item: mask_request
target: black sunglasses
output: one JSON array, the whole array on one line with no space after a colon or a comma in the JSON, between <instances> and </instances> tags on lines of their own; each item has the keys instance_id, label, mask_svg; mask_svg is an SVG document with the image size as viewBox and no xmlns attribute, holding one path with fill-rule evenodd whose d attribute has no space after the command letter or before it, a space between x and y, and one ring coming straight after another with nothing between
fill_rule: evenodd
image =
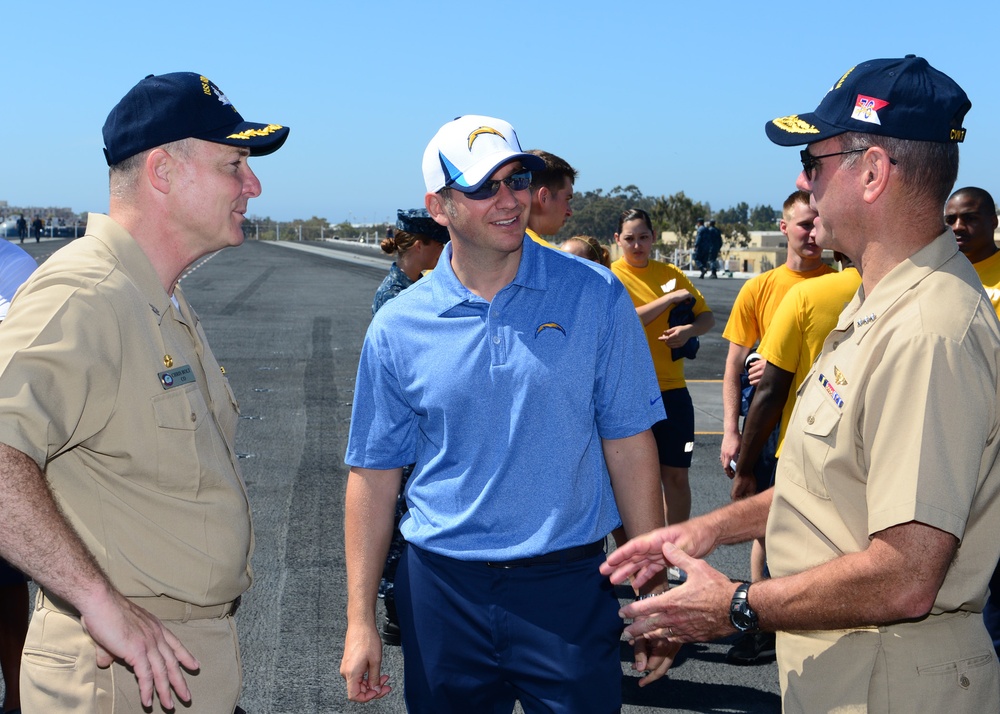
<instances>
[{"instance_id":1,"label":"black sunglasses","mask_svg":"<svg viewBox=\"0 0 1000 714\"><path fill-rule=\"evenodd\" d=\"M491 198L497 194L501 183L506 184L511 191L522 191L528 189L530 185L532 174L531 170L520 170L501 180L487 180L480 187L474 191L468 192L461 192L468 198L474 200L483 200Z\"/></svg>"},{"instance_id":2,"label":"black sunglasses","mask_svg":"<svg viewBox=\"0 0 1000 714\"><path fill-rule=\"evenodd\" d=\"M822 155L814 155L810 154L807 148L800 151L800 158L804 173L809 181L813 181L815 171L818 166L821 159L837 156L867 151L870 147L865 147L856 149L838 152ZM897 161L890 157L889 160L892 165L896 165Z\"/></svg>"}]
</instances>

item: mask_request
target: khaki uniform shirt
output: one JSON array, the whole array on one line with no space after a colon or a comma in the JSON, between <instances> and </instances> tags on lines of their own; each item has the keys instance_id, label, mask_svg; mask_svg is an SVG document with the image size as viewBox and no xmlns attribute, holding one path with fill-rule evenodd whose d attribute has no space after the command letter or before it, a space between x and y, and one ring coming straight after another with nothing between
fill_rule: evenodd
<instances>
[{"instance_id":1,"label":"khaki uniform shirt","mask_svg":"<svg viewBox=\"0 0 1000 714\"><path fill-rule=\"evenodd\" d=\"M89 214L87 234L49 258L19 292L2 327L0 346L0 441L28 454L43 470L64 513L116 587L127 596L167 596L202 607L232 601L249 587L252 534L249 507L234 448L238 408L233 394L206 341L198 319L179 289L174 291L180 310L172 303L143 251L123 228L105 215Z\"/></svg>"},{"instance_id":2,"label":"khaki uniform shirt","mask_svg":"<svg viewBox=\"0 0 1000 714\"><path fill-rule=\"evenodd\" d=\"M767 531L770 573L778 577L805 571L847 553L863 552L874 533L915 520L953 534L961 542L928 618L904 629L900 625L848 632L779 634L779 664L787 710L789 700L809 702L812 711L834 711L852 696L864 697L868 690L875 660L888 664L888 670L916 673L923 666L947 664L952 675L962 667L948 661L951 652L963 658L967 644L949 642L930 622L949 613L981 613L988 583L1000 555L1000 325L971 265L959 254L950 230L891 271L866 298L862 290L845 309L800 389L780 461ZM942 711L986 711L955 706L958 689L936 687L947 699ZM893 670L893 646L924 662ZM927 679L903 686L914 697L932 696L921 685L931 686ZM989 639L968 638L989 649ZM989 660L995 683L996 657ZM867 633L875 633L875 647Z\"/></svg>"}]
</instances>

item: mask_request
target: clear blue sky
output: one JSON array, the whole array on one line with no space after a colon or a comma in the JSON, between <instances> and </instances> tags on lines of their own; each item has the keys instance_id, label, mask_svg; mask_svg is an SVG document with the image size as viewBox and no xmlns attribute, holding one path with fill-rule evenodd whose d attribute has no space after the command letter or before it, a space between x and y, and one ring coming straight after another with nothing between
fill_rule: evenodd
<instances>
[{"instance_id":1,"label":"clear blue sky","mask_svg":"<svg viewBox=\"0 0 1000 714\"><path fill-rule=\"evenodd\" d=\"M543 148L566 158L579 170L578 191L636 184L647 196L683 192L719 210L743 201L778 206L791 189L798 170L797 150L774 146L764 137L763 123L775 117L814 109L826 91L849 67L864 59L919 54L958 81L971 97L959 184L978 184L1000 195L1000 67L996 38L1000 4L989 0L954 5L917 0L821 3L557 1L468 3L403 1L141 2L4 2L0 51L0 198L13 204L67 206L76 211L107 210L107 181L100 130L111 107L145 74L185 70L200 72L216 82L248 120L288 124L292 134L281 152L251 161L263 184L264 194L250 204L250 214L283 220L320 216L333 221L386 221L398 208L423 205L420 159L426 143L441 124L462 113L499 116L513 123L525 148Z\"/></svg>"}]
</instances>

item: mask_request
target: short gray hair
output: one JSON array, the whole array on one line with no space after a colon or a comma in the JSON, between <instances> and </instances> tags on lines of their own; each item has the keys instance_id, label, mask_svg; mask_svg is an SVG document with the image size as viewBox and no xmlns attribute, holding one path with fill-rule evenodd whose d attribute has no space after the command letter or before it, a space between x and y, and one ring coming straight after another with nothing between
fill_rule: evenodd
<instances>
[{"instance_id":1,"label":"short gray hair","mask_svg":"<svg viewBox=\"0 0 1000 714\"><path fill-rule=\"evenodd\" d=\"M847 151L878 146L885 150L896 163L896 169L906 190L916 201L927 201L930 206L943 207L957 179L959 163L959 148L957 143L951 143L907 140L873 134L849 132L841 135L840 144L842 150ZM861 157L860 153L844 155L842 165L849 168L857 164Z\"/></svg>"},{"instance_id":2,"label":"short gray hair","mask_svg":"<svg viewBox=\"0 0 1000 714\"><path fill-rule=\"evenodd\" d=\"M190 156L190 146L189 139L183 139L144 151L129 157L109 167L109 180L111 197L118 199L127 199L134 190L148 154L156 148L161 148L172 154L184 157Z\"/></svg>"}]
</instances>

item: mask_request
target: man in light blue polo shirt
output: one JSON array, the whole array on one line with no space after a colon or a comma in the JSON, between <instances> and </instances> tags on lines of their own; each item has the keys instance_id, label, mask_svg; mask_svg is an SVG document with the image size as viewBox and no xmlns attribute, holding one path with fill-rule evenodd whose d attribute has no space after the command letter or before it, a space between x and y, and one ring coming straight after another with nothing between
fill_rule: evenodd
<instances>
[{"instance_id":1,"label":"man in light blue polo shirt","mask_svg":"<svg viewBox=\"0 0 1000 714\"><path fill-rule=\"evenodd\" d=\"M655 443L648 428L665 416L648 349L631 301L619 281L598 265L538 246L524 236L530 204L530 170L541 168L539 158L523 152L509 123L484 116L464 116L443 126L426 149L423 163L429 213L452 237L435 271L379 311L369 329L360 361L346 462L352 466L347 488L345 540L348 581L348 629L341 668L351 700L368 701L391 691L381 667L381 646L375 620L376 591L389 538L402 465L417 464L405 490L409 510L400 527L408 544L397 573L396 590L404 656L407 708L412 712L512 711L517 699L526 712L617 712L621 705L618 605L613 589L598 575L605 535L621 523L631 536L663 523ZM635 666L657 678L669 667L675 648L648 651L640 642ZM663 590L662 580L643 590Z\"/></svg>"}]
</instances>

